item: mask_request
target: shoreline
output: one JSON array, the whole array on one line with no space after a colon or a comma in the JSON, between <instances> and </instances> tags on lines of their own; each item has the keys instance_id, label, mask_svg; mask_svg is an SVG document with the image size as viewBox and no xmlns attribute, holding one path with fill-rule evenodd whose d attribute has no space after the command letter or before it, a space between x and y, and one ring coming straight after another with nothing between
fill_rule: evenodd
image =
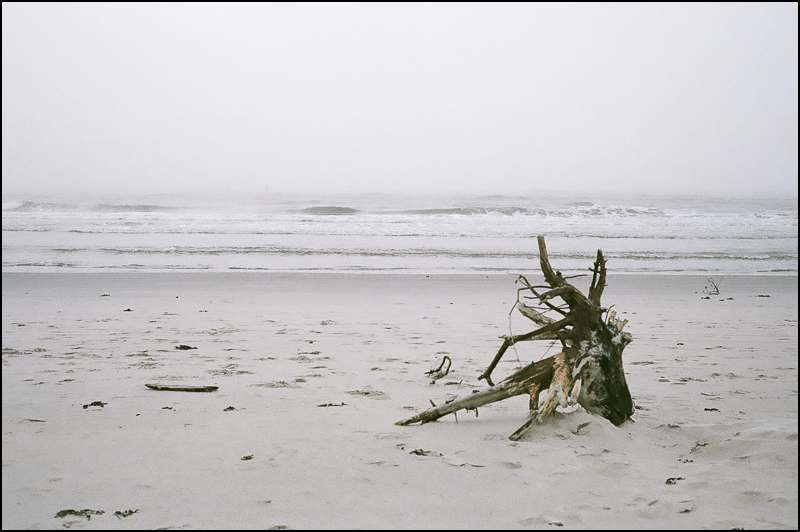
<instances>
[{"instance_id":1,"label":"shoreline","mask_svg":"<svg viewBox=\"0 0 800 532\"><path fill-rule=\"evenodd\" d=\"M344 276L397 276L420 277L463 277L510 276L515 277L520 274L528 276L540 275L538 268L529 270L509 271L461 272L411 272L374 270L362 271L341 271L311 270L304 271L284 270L231 269L223 270L181 268L177 269L147 270L99 268L94 270L86 270L77 268L52 271L2 271L2 275L37 275L41 274L52 275L145 275L149 274L166 275L215 274L242 275L276 275L291 276L295 275ZM664 277L709 278L745 278L758 277L798 279L798 272L754 272L750 273L710 272L670 272L664 271L642 272L618 272L609 272L609 277ZM564 269L564 273L572 275L582 273L582 271Z\"/></svg>"}]
</instances>

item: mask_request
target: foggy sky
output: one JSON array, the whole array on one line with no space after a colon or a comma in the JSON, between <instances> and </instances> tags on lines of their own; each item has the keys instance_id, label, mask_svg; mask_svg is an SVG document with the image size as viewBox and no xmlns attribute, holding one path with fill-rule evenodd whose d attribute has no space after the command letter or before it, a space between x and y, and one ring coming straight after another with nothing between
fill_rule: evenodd
<instances>
[{"instance_id":1,"label":"foggy sky","mask_svg":"<svg viewBox=\"0 0 800 532\"><path fill-rule=\"evenodd\" d=\"M360 192L446 192L509 193L542 190L616 190L630 192L797 195L798 151L798 4L748 5L329 5L32 5L2 4L2 194L179 192L192 190Z\"/></svg>"}]
</instances>

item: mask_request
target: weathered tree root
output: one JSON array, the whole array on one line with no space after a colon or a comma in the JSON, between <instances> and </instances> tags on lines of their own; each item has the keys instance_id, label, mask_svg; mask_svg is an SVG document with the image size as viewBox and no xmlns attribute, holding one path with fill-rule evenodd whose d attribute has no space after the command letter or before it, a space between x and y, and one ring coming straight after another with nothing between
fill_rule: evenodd
<instances>
[{"instance_id":1,"label":"weathered tree root","mask_svg":"<svg viewBox=\"0 0 800 532\"><path fill-rule=\"evenodd\" d=\"M617 320L616 313L601 306L601 298L606 285L606 261L601 250L597 250L597 256L592 268L592 278L587 297L551 267L543 235L538 240L541 269L548 285L539 287L530 284L524 276L517 278L524 286L518 290L517 310L540 327L529 333L505 337L496 355L479 379L485 379L491 388L432 408L395 424L403 426L416 423L427 423L463 409L471 409L522 394L530 394L528 420L509 437L513 440L521 439L532 427L543 422L560 406L578 403L591 413L604 417L618 426L630 418L634 410L622 367L622 350L633 338L622 330L628 320ZM491 379L491 374L507 349L519 341L544 340L560 340L562 352L519 369L496 386ZM522 292L529 292L534 296L525 296L538 302L537 306L528 306L518 300ZM540 409L538 401L543 390L546 394ZM557 313L559 320L546 316L548 312ZM563 301L563 306L552 302L557 298Z\"/></svg>"}]
</instances>

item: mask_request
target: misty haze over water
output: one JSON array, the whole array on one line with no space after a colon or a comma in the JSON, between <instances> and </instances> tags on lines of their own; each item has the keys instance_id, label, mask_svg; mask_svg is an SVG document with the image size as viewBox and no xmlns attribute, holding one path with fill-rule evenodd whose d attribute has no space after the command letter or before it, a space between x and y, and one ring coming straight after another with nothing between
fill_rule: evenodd
<instances>
[{"instance_id":1,"label":"misty haze over water","mask_svg":"<svg viewBox=\"0 0 800 532\"><path fill-rule=\"evenodd\" d=\"M797 196L798 94L797 4L293 4L2 4L2 193L27 198L49 194L92 195L301 193L316 196L346 193L530 195L536 191L610 195L644 194Z\"/></svg>"}]
</instances>

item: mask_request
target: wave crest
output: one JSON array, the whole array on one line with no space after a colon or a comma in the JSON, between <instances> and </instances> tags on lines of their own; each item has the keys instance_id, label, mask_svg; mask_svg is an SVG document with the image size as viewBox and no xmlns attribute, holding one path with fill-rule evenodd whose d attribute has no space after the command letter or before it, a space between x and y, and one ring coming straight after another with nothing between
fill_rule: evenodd
<instances>
[{"instance_id":1,"label":"wave crest","mask_svg":"<svg viewBox=\"0 0 800 532\"><path fill-rule=\"evenodd\" d=\"M14 207L5 208L4 206L3 210L9 212L49 212L72 211L77 208L73 205L61 203L28 201L23 201L22 203Z\"/></svg>"},{"instance_id":2,"label":"wave crest","mask_svg":"<svg viewBox=\"0 0 800 532\"><path fill-rule=\"evenodd\" d=\"M146 204L108 204L102 203L94 206L92 210L96 212L154 212L173 211L177 209L177 207Z\"/></svg>"},{"instance_id":3,"label":"wave crest","mask_svg":"<svg viewBox=\"0 0 800 532\"><path fill-rule=\"evenodd\" d=\"M316 206L314 207L308 207L301 210L302 214L323 215L342 215L355 214L360 212L359 210L351 207L337 206Z\"/></svg>"}]
</instances>

